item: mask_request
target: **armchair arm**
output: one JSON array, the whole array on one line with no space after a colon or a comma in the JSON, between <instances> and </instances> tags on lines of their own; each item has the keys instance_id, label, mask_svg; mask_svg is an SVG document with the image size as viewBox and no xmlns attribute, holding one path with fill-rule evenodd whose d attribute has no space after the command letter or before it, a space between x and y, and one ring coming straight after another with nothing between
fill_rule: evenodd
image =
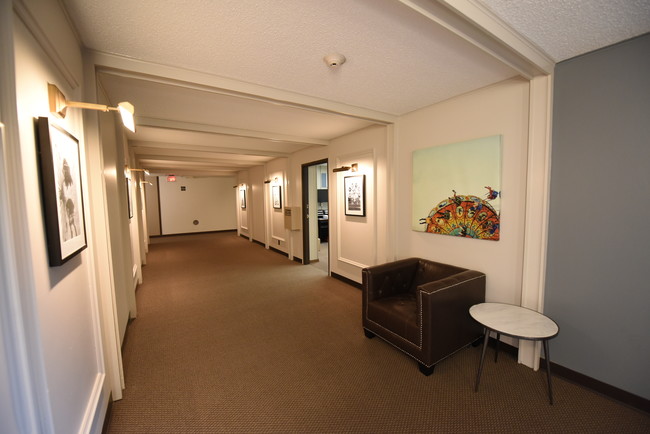
<instances>
[{"instance_id":1,"label":"armchair arm","mask_svg":"<svg viewBox=\"0 0 650 434\"><path fill-rule=\"evenodd\" d=\"M484 302L485 298L486 278L485 274L474 270L466 270L443 279L418 286L420 294L417 298L418 307L424 318L428 319L429 324L423 324L424 328L429 327L433 330L453 324L458 328L467 328L472 329L473 322L469 314L469 309L472 305Z\"/></svg>"},{"instance_id":2,"label":"armchair arm","mask_svg":"<svg viewBox=\"0 0 650 434\"><path fill-rule=\"evenodd\" d=\"M467 284L473 280L483 278L483 288L485 285L485 274L481 272L473 270L466 270L436 281L426 283L418 286L418 290L431 294L438 291L452 289L457 286Z\"/></svg>"},{"instance_id":3,"label":"armchair arm","mask_svg":"<svg viewBox=\"0 0 650 434\"><path fill-rule=\"evenodd\" d=\"M411 286L413 278L417 268L418 258L409 258L385 264L369 267L362 270L362 280L363 290L366 294L366 300L370 301L408 291Z\"/></svg>"}]
</instances>

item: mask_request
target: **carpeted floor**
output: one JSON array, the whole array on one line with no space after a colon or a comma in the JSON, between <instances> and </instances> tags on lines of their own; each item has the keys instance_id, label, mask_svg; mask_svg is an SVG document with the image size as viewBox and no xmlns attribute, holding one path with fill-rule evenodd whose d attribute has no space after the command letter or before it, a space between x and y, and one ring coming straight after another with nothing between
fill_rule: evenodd
<instances>
[{"instance_id":1,"label":"carpeted floor","mask_svg":"<svg viewBox=\"0 0 650 434\"><path fill-rule=\"evenodd\" d=\"M124 349L125 389L123 399L114 403L107 427L108 433L256 433L260 432L325 433L376 433L423 432L446 433L515 432L650 433L650 416L558 378L553 379L555 405L549 406L544 371L532 372L504 352L496 364L487 359L478 394L473 388L481 348L467 348L439 365L429 378L420 373L415 362L381 340L364 338L361 326L361 291L326 275L315 267L303 266L230 233L159 238L151 245L143 283L137 291L138 317L129 327Z\"/></svg>"}]
</instances>

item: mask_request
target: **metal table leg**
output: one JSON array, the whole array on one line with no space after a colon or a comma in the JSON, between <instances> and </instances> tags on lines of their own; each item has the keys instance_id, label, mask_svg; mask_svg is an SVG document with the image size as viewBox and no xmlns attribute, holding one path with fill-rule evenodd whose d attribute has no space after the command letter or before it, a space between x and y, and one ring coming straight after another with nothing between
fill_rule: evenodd
<instances>
[{"instance_id":1,"label":"metal table leg","mask_svg":"<svg viewBox=\"0 0 650 434\"><path fill-rule=\"evenodd\" d=\"M543 344L546 362L547 377L549 396L550 405L553 405L553 398L552 389L551 376L550 359L549 350L548 339L544 339Z\"/></svg>"},{"instance_id":2,"label":"metal table leg","mask_svg":"<svg viewBox=\"0 0 650 434\"><path fill-rule=\"evenodd\" d=\"M484 328L484 336L482 352L481 356L478 370L476 380L475 388L475 392L479 391L478 390L481 375L483 366L484 358L488 342L490 329Z\"/></svg>"},{"instance_id":3,"label":"metal table leg","mask_svg":"<svg viewBox=\"0 0 650 434\"><path fill-rule=\"evenodd\" d=\"M495 351L495 355L494 360L496 364L497 361L498 354L499 350L500 338L500 334L498 331L496 334L496 342Z\"/></svg>"}]
</instances>

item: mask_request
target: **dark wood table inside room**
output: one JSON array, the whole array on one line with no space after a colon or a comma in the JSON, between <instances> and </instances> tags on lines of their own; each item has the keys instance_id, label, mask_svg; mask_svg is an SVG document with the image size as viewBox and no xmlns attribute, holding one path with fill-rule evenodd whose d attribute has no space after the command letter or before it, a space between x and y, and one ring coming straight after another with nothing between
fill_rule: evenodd
<instances>
[{"instance_id":1,"label":"dark wood table inside room","mask_svg":"<svg viewBox=\"0 0 650 434\"><path fill-rule=\"evenodd\" d=\"M470 315L483 326L485 332L482 351L474 391L478 391L488 340L491 331L496 332L495 363L497 359L500 336L505 335L515 338L536 341L542 341L546 360L547 380L550 405L554 404L553 400L550 365L550 360L548 340L558 335L559 327L551 318L533 310L514 305L498 303L481 303L471 307L469 311Z\"/></svg>"}]
</instances>

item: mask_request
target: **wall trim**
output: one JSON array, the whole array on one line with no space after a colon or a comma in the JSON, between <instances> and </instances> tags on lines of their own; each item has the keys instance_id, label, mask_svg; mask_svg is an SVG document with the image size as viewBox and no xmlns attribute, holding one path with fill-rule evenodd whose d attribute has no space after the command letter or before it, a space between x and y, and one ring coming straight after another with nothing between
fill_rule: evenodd
<instances>
[{"instance_id":1,"label":"wall trim","mask_svg":"<svg viewBox=\"0 0 650 434\"><path fill-rule=\"evenodd\" d=\"M551 372L553 377L560 377L581 387L588 389L620 403L648 413L650 413L650 400L623 390L580 373L551 361ZM516 359L518 355L518 348L511 345L502 340L499 347L499 351L510 355ZM496 346L496 339L490 336L488 345L493 348ZM542 358L540 364L540 369L546 369L546 360Z\"/></svg>"},{"instance_id":2,"label":"wall trim","mask_svg":"<svg viewBox=\"0 0 650 434\"><path fill-rule=\"evenodd\" d=\"M554 66L554 61L545 53L527 41L506 23L484 6L475 0L441 0L434 2L427 0L398 0L402 3L483 51L504 64L512 68L525 78L530 79L536 76L550 74Z\"/></svg>"},{"instance_id":3,"label":"wall trim","mask_svg":"<svg viewBox=\"0 0 650 434\"><path fill-rule=\"evenodd\" d=\"M626 405L650 414L650 400L626 391L570 369L551 361L551 371L553 376L557 375L569 381L591 390ZM542 358L541 367L546 368L546 360Z\"/></svg>"},{"instance_id":4,"label":"wall trim","mask_svg":"<svg viewBox=\"0 0 650 434\"><path fill-rule=\"evenodd\" d=\"M177 236L189 235L212 234L216 233L231 232L235 232L238 230L234 229L228 229L224 230L207 231L193 232L177 233L171 234L151 235L150 238L161 238Z\"/></svg>"},{"instance_id":5,"label":"wall trim","mask_svg":"<svg viewBox=\"0 0 650 434\"><path fill-rule=\"evenodd\" d=\"M97 375L91 392L88 401L79 430L80 433L92 433L93 423L102 412L101 406L103 401L101 399L106 376L105 373L98 373Z\"/></svg>"},{"instance_id":6,"label":"wall trim","mask_svg":"<svg viewBox=\"0 0 650 434\"><path fill-rule=\"evenodd\" d=\"M41 47L43 51L53 63L56 68L61 74L72 89L76 89L80 86L79 81L68 67L53 44L48 37L46 33L32 14L23 0L14 0L13 3L15 12Z\"/></svg>"},{"instance_id":7,"label":"wall trim","mask_svg":"<svg viewBox=\"0 0 650 434\"><path fill-rule=\"evenodd\" d=\"M147 80L174 86L250 99L295 108L325 113L332 113L382 124L393 123L397 117L393 115L368 109L358 107L297 93L244 82L203 72L193 71L172 66L153 63L98 51L90 51L93 62L101 72L128 77L139 78L146 76Z\"/></svg>"},{"instance_id":8,"label":"wall trim","mask_svg":"<svg viewBox=\"0 0 650 434\"><path fill-rule=\"evenodd\" d=\"M540 76L530 80L529 101L528 148L525 217L521 306L543 313L546 265L551 166L551 122L552 100L552 76ZM525 341L519 345L519 362L535 370L539 369L539 362L541 354L541 342Z\"/></svg>"},{"instance_id":9,"label":"wall trim","mask_svg":"<svg viewBox=\"0 0 650 434\"><path fill-rule=\"evenodd\" d=\"M350 285L358 289L362 289L362 284L355 281L339 274L332 272L331 273L331 277L341 281Z\"/></svg>"},{"instance_id":10,"label":"wall trim","mask_svg":"<svg viewBox=\"0 0 650 434\"><path fill-rule=\"evenodd\" d=\"M269 246L269 250L273 251L287 257L289 256L288 253L280 250L271 246L270 248Z\"/></svg>"}]
</instances>

